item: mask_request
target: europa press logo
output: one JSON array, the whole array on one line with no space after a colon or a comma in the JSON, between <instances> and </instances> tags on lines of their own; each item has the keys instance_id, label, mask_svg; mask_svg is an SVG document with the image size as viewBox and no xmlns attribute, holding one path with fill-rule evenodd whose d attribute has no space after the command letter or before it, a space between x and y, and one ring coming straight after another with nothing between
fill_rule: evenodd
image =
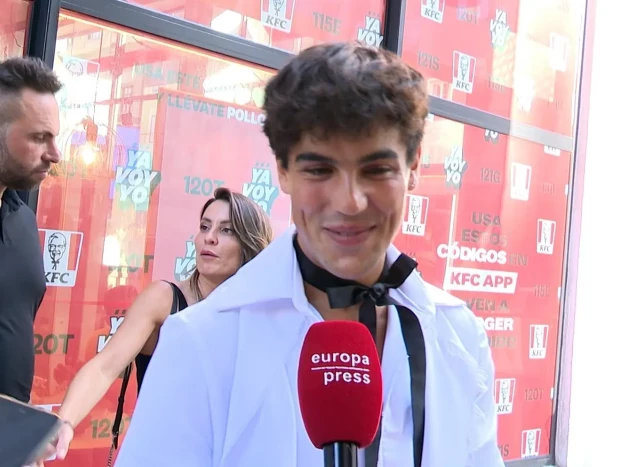
<instances>
[{"instance_id":1,"label":"europa press logo","mask_svg":"<svg viewBox=\"0 0 620 467\"><path fill-rule=\"evenodd\" d=\"M83 233L79 232L45 229L39 229L39 238L41 242L43 251L43 259L46 282L47 286L66 287L74 287L76 282L81 252L83 237Z\"/></svg>"},{"instance_id":2,"label":"europa press logo","mask_svg":"<svg viewBox=\"0 0 620 467\"><path fill-rule=\"evenodd\" d=\"M261 0L261 23L265 25L284 32L290 33L291 31L293 17L295 5L295 0Z\"/></svg>"},{"instance_id":3,"label":"europa press logo","mask_svg":"<svg viewBox=\"0 0 620 467\"><path fill-rule=\"evenodd\" d=\"M250 183L243 183L242 190L243 195L251 199L261 206L269 216L274 203L279 193L279 188L273 182L273 176L268 164L262 163L257 163L252 169L252 178Z\"/></svg>"},{"instance_id":4,"label":"europa press logo","mask_svg":"<svg viewBox=\"0 0 620 467\"><path fill-rule=\"evenodd\" d=\"M402 233L406 235L424 236L429 206L429 198L416 195L412 195L408 194L406 200L405 213L404 220L402 224Z\"/></svg>"},{"instance_id":5,"label":"europa press logo","mask_svg":"<svg viewBox=\"0 0 620 467\"><path fill-rule=\"evenodd\" d=\"M421 0L421 15L422 17L433 21L438 23L442 23L445 7L445 0Z\"/></svg>"},{"instance_id":6,"label":"europa press logo","mask_svg":"<svg viewBox=\"0 0 620 467\"><path fill-rule=\"evenodd\" d=\"M452 85L454 89L470 94L473 92L476 59L474 57L458 51L453 51L453 74Z\"/></svg>"},{"instance_id":7,"label":"europa press logo","mask_svg":"<svg viewBox=\"0 0 620 467\"><path fill-rule=\"evenodd\" d=\"M496 412L498 415L507 414L511 414L513 410L514 398L515 396L516 378L506 378L504 379L495 379L495 396Z\"/></svg>"},{"instance_id":8,"label":"europa press logo","mask_svg":"<svg viewBox=\"0 0 620 467\"><path fill-rule=\"evenodd\" d=\"M453 145L449 156L444 159L444 170L446 177L446 186L460 189L465 171L467 170L468 162L464 160L462 145Z\"/></svg>"},{"instance_id":9,"label":"europa press logo","mask_svg":"<svg viewBox=\"0 0 620 467\"><path fill-rule=\"evenodd\" d=\"M525 458L534 457L538 456L540 451L541 435L541 429L531 429L527 430L523 430L521 440L521 458Z\"/></svg>"}]
</instances>

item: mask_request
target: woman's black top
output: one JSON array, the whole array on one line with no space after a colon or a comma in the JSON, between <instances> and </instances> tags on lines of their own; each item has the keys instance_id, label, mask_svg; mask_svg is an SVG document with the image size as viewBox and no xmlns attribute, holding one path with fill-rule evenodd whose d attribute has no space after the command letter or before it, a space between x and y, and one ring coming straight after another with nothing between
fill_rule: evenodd
<instances>
[{"instance_id":1,"label":"woman's black top","mask_svg":"<svg viewBox=\"0 0 620 467\"><path fill-rule=\"evenodd\" d=\"M137 382L138 393L141 387L144 376L151 359L151 355L147 355L140 353L135 358ZM182 292L176 284L170 283L173 290L173 303L170 315L174 314L188 307L188 304Z\"/></svg>"}]
</instances>

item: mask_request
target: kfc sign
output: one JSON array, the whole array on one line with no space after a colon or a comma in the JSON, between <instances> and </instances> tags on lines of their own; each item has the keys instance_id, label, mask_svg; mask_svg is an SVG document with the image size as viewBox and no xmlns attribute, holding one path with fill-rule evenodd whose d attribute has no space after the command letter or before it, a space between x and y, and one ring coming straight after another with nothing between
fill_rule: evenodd
<instances>
[{"instance_id":1,"label":"kfc sign","mask_svg":"<svg viewBox=\"0 0 620 467\"><path fill-rule=\"evenodd\" d=\"M497 271L447 266L444 278L443 288L446 290L512 294L515 294L518 273L514 272Z\"/></svg>"},{"instance_id":2,"label":"kfc sign","mask_svg":"<svg viewBox=\"0 0 620 467\"><path fill-rule=\"evenodd\" d=\"M295 0L261 0L261 23L266 26L288 33L291 32L292 23L295 4Z\"/></svg>"},{"instance_id":3,"label":"kfc sign","mask_svg":"<svg viewBox=\"0 0 620 467\"><path fill-rule=\"evenodd\" d=\"M453 77L452 84L454 89L470 94L473 92L474 78L476 59L473 57L458 51L453 51Z\"/></svg>"},{"instance_id":4,"label":"kfc sign","mask_svg":"<svg viewBox=\"0 0 620 467\"><path fill-rule=\"evenodd\" d=\"M507 414L512 414L515 395L516 378L511 378L509 379L495 379L495 397L496 411L498 415Z\"/></svg>"},{"instance_id":5,"label":"kfc sign","mask_svg":"<svg viewBox=\"0 0 620 467\"><path fill-rule=\"evenodd\" d=\"M422 17L438 23L442 23L443 19L444 12L445 6L445 0L422 0L421 5L421 15Z\"/></svg>"},{"instance_id":6,"label":"kfc sign","mask_svg":"<svg viewBox=\"0 0 620 467\"><path fill-rule=\"evenodd\" d=\"M427 219L429 204L429 198L415 195L407 195L405 210L405 218L402 224L402 233L406 235L424 236Z\"/></svg>"},{"instance_id":7,"label":"kfc sign","mask_svg":"<svg viewBox=\"0 0 620 467\"><path fill-rule=\"evenodd\" d=\"M542 219L538 219L537 224L537 253L541 254L552 255L553 251L554 244L556 231L556 222L551 220Z\"/></svg>"}]
</instances>

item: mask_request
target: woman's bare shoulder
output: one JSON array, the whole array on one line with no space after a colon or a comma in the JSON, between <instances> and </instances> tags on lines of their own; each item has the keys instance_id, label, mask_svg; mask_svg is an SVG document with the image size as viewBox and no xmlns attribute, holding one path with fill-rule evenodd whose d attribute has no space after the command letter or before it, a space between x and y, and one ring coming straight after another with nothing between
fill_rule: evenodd
<instances>
[{"instance_id":1,"label":"woman's bare shoulder","mask_svg":"<svg viewBox=\"0 0 620 467\"><path fill-rule=\"evenodd\" d=\"M163 322L169 314L172 305L173 297L173 292L170 283L162 280L158 280L150 283L138 296L128 311L128 314L149 315L158 322Z\"/></svg>"}]
</instances>

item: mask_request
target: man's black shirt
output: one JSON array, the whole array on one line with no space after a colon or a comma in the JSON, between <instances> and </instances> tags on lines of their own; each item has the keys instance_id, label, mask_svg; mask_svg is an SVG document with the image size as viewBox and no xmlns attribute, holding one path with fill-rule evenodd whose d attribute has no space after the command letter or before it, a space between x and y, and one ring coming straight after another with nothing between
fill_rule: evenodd
<instances>
[{"instance_id":1,"label":"man's black shirt","mask_svg":"<svg viewBox=\"0 0 620 467\"><path fill-rule=\"evenodd\" d=\"M29 402L34 372L34 344L33 325L35 316L46 290L46 286L43 260L35 216L31 209L22 202L13 190L5 190L0 208L0 394L5 394L25 402Z\"/></svg>"}]
</instances>

